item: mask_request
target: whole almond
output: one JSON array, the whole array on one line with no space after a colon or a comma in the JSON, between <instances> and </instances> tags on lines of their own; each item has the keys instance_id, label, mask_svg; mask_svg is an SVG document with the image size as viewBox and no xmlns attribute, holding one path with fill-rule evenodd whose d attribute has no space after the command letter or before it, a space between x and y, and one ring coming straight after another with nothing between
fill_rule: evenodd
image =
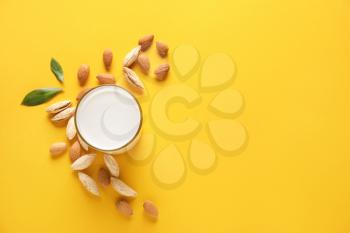
<instances>
[{"instance_id":1,"label":"whole almond","mask_svg":"<svg viewBox=\"0 0 350 233\"><path fill-rule=\"evenodd\" d=\"M139 39L138 43L141 47L141 51L145 51L151 46L153 42L154 36L153 34L149 34L144 36Z\"/></svg>"},{"instance_id":2,"label":"whole almond","mask_svg":"<svg viewBox=\"0 0 350 233\"><path fill-rule=\"evenodd\" d=\"M132 65L136 60L139 55L141 48L141 46L138 46L134 48L125 56L123 63L123 66L128 67Z\"/></svg>"},{"instance_id":3,"label":"whole almond","mask_svg":"<svg viewBox=\"0 0 350 233\"><path fill-rule=\"evenodd\" d=\"M105 49L103 53L103 62L105 67L107 71L109 71L112 63L113 58L113 54L112 50L108 48L109 49Z\"/></svg>"},{"instance_id":4,"label":"whole almond","mask_svg":"<svg viewBox=\"0 0 350 233\"><path fill-rule=\"evenodd\" d=\"M133 198L137 196L136 190L135 192L131 187L130 187L122 181L120 179L113 177L111 177L111 184L114 190L124 197L128 197Z\"/></svg>"},{"instance_id":5,"label":"whole almond","mask_svg":"<svg viewBox=\"0 0 350 233\"><path fill-rule=\"evenodd\" d=\"M76 98L77 101L81 101L80 100L83 96L84 94L85 96L85 92L86 93L93 88L86 88L82 90L81 90L78 94Z\"/></svg>"},{"instance_id":6,"label":"whole almond","mask_svg":"<svg viewBox=\"0 0 350 233\"><path fill-rule=\"evenodd\" d=\"M60 112L71 106L71 104L72 104L70 100L63 100L65 101L61 101L53 104L49 106L46 110L46 112L50 113L51 114L59 113Z\"/></svg>"},{"instance_id":7,"label":"whole almond","mask_svg":"<svg viewBox=\"0 0 350 233\"><path fill-rule=\"evenodd\" d=\"M84 140L83 141L79 135L78 136L78 140L82 148L86 151L88 151L88 149L89 149L87 144L86 144Z\"/></svg>"},{"instance_id":8,"label":"whole almond","mask_svg":"<svg viewBox=\"0 0 350 233\"><path fill-rule=\"evenodd\" d=\"M161 81L165 79L168 73L170 68L169 64L163 64L159 65L157 69L156 69L154 73L156 76L157 80Z\"/></svg>"},{"instance_id":9,"label":"whole almond","mask_svg":"<svg viewBox=\"0 0 350 233\"><path fill-rule=\"evenodd\" d=\"M91 193L96 196L100 196L96 183L91 177L86 174L82 172L78 172L78 176L80 181L85 188L85 189Z\"/></svg>"},{"instance_id":10,"label":"whole almond","mask_svg":"<svg viewBox=\"0 0 350 233\"><path fill-rule=\"evenodd\" d=\"M157 41L156 43L156 47L159 55L162 57L166 57L168 53L169 48L168 47L165 43Z\"/></svg>"},{"instance_id":11,"label":"whole almond","mask_svg":"<svg viewBox=\"0 0 350 233\"><path fill-rule=\"evenodd\" d=\"M143 207L146 214L147 214L154 219L157 219L158 217L158 209L154 203L148 200L147 200L145 201L144 202Z\"/></svg>"},{"instance_id":12,"label":"whole almond","mask_svg":"<svg viewBox=\"0 0 350 233\"><path fill-rule=\"evenodd\" d=\"M66 135L68 139L68 140L72 140L76 135L75 119L73 115L69 120L67 126L66 131Z\"/></svg>"},{"instance_id":13,"label":"whole almond","mask_svg":"<svg viewBox=\"0 0 350 233\"><path fill-rule=\"evenodd\" d=\"M113 156L108 154L104 154L104 162L109 171L112 176L117 177L119 176L119 166L117 162Z\"/></svg>"},{"instance_id":14,"label":"whole almond","mask_svg":"<svg viewBox=\"0 0 350 233\"><path fill-rule=\"evenodd\" d=\"M70 107L58 113L51 118L52 121L55 122L64 121L68 119L72 116L73 116L73 115L75 111L75 107Z\"/></svg>"},{"instance_id":15,"label":"whole almond","mask_svg":"<svg viewBox=\"0 0 350 233\"><path fill-rule=\"evenodd\" d=\"M110 74L99 74L95 77L98 79L99 83L100 84L114 84L115 82L115 80L114 75Z\"/></svg>"},{"instance_id":16,"label":"whole almond","mask_svg":"<svg viewBox=\"0 0 350 233\"><path fill-rule=\"evenodd\" d=\"M144 89L144 85L143 84L137 75L134 71L127 67L123 67L123 73L125 77L129 84L130 84L137 89L141 91Z\"/></svg>"},{"instance_id":17,"label":"whole almond","mask_svg":"<svg viewBox=\"0 0 350 233\"><path fill-rule=\"evenodd\" d=\"M123 200L118 200L116 203L116 207L119 211L122 214L127 217L131 217L133 214L133 210L131 206L127 201Z\"/></svg>"},{"instance_id":18,"label":"whole almond","mask_svg":"<svg viewBox=\"0 0 350 233\"><path fill-rule=\"evenodd\" d=\"M71 165L71 169L76 171L79 170L83 170L89 167L93 162L96 156L95 154L87 154L80 157L75 161Z\"/></svg>"},{"instance_id":19,"label":"whole almond","mask_svg":"<svg viewBox=\"0 0 350 233\"><path fill-rule=\"evenodd\" d=\"M90 71L89 65L85 64L81 64L79 68L77 74L77 78L80 85L80 86L84 86L86 83L88 79Z\"/></svg>"},{"instance_id":20,"label":"whole almond","mask_svg":"<svg viewBox=\"0 0 350 233\"><path fill-rule=\"evenodd\" d=\"M69 155L70 157L71 162L73 162L77 160L80 156L81 149L80 145L78 141L75 141L72 145L70 149Z\"/></svg>"},{"instance_id":21,"label":"whole almond","mask_svg":"<svg viewBox=\"0 0 350 233\"><path fill-rule=\"evenodd\" d=\"M110 183L110 175L109 171L106 168L102 167L101 167L98 172L98 180L101 185L105 187L109 185Z\"/></svg>"},{"instance_id":22,"label":"whole almond","mask_svg":"<svg viewBox=\"0 0 350 233\"><path fill-rule=\"evenodd\" d=\"M148 56L145 54L140 54L137 59L137 61L143 73L148 74L150 67L150 62Z\"/></svg>"},{"instance_id":23,"label":"whole almond","mask_svg":"<svg viewBox=\"0 0 350 233\"><path fill-rule=\"evenodd\" d=\"M58 157L58 156L63 154L66 151L67 147L67 146L65 142L55 142L57 143L53 143L50 148L50 153L53 158Z\"/></svg>"}]
</instances>

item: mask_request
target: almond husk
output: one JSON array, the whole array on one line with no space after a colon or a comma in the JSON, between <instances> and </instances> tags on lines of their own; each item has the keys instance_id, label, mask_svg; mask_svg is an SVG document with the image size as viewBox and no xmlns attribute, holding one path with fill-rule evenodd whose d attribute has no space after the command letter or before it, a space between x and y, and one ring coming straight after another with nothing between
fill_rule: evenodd
<instances>
[{"instance_id":1,"label":"almond husk","mask_svg":"<svg viewBox=\"0 0 350 233\"><path fill-rule=\"evenodd\" d=\"M127 201L123 200L118 200L116 203L116 207L120 213L127 217L131 217L133 214L133 210L131 206Z\"/></svg>"},{"instance_id":2,"label":"almond husk","mask_svg":"<svg viewBox=\"0 0 350 233\"><path fill-rule=\"evenodd\" d=\"M91 177L86 174L82 172L78 172L78 176L80 181L85 189L92 194L96 196L100 196L98 188L96 183Z\"/></svg>"},{"instance_id":3,"label":"almond husk","mask_svg":"<svg viewBox=\"0 0 350 233\"><path fill-rule=\"evenodd\" d=\"M109 171L111 175L115 177L119 177L119 173L120 171L119 166L117 162L113 156L108 154L104 154L104 162Z\"/></svg>"},{"instance_id":4,"label":"almond husk","mask_svg":"<svg viewBox=\"0 0 350 233\"><path fill-rule=\"evenodd\" d=\"M130 67L136 60L141 50L141 46L138 46L134 48L125 56L123 63L123 66L126 67Z\"/></svg>"},{"instance_id":5,"label":"almond husk","mask_svg":"<svg viewBox=\"0 0 350 233\"><path fill-rule=\"evenodd\" d=\"M71 169L76 171L79 170L83 170L87 168L92 164L95 159L96 155L94 154L85 154L87 155L83 155L76 160L71 164Z\"/></svg>"},{"instance_id":6,"label":"almond husk","mask_svg":"<svg viewBox=\"0 0 350 233\"><path fill-rule=\"evenodd\" d=\"M98 181L101 185L105 187L109 185L110 183L110 173L107 168L101 167L98 172Z\"/></svg>"},{"instance_id":7,"label":"almond husk","mask_svg":"<svg viewBox=\"0 0 350 233\"><path fill-rule=\"evenodd\" d=\"M78 140L74 142L71 147L69 152L69 156L71 161L72 162L76 161L80 156L81 148L79 143Z\"/></svg>"},{"instance_id":8,"label":"almond husk","mask_svg":"<svg viewBox=\"0 0 350 233\"><path fill-rule=\"evenodd\" d=\"M78 93L78 94L76 98L77 101L81 101L80 100L83 96L84 94L88 92L88 91L92 89L93 88L86 88L82 90Z\"/></svg>"},{"instance_id":9,"label":"almond husk","mask_svg":"<svg viewBox=\"0 0 350 233\"><path fill-rule=\"evenodd\" d=\"M73 116L73 115L75 111L75 107L70 107L60 112L55 115L50 119L54 122L57 122L64 121L68 119L72 116Z\"/></svg>"},{"instance_id":10,"label":"almond husk","mask_svg":"<svg viewBox=\"0 0 350 233\"><path fill-rule=\"evenodd\" d=\"M137 75L134 71L127 67L123 67L123 73L125 77L129 84L137 89L137 90L142 91L144 89L144 85L143 84Z\"/></svg>"},{"instance_id":11,"label":"almond husk","mask_svg":"<svg viewBox=\"0 0 350 233\"><path fill-rule=\"evenodd\" d=\"M130 187L122 181L120 179L113 177L111 177L111 184L114 190L124 197L135 198L137 195L136 191L135 191Z\"/></svg>"},{"instance_id":12,"label":"almond husk","mask_svg":"<svg viewBox=\"0 0 350 233\"><path fill-rule=\"evenodd\" d=\"M150 62L148 56L145 54L140 54L137 59L137 61L143 73L148 74L148 73L150 69Z\"/></svg>"},{"instance_id":13,"label":"almond husk","mask_svg":"<svg viewBox=\"0 0 350 233\"><path fill-rule=\"evenodd\" d=\"M66 135L68 139L68 140L72 140L76 135L75 119L73 115L68 121L66 129Z\"/></svg>"},{"instance_id":14,"label":"almond husk","mask_svg":"<svg viewBox=\"0 0 350 233\"><path fill-rule=\"evenodd\" d=\"M110 74L106 74L106 73L104 74L98 74L96 77L100 85L101 84L114 84L115 82L115 80L114 75Z\"/></svg>"},{"instance_id":15,"label":"almond husk","mask_svg":"<svg viewBox=\"0 0 350 233\"><path fill-rule=\"evenodd\" d=\"M66 151L67 147L66 143L64 142L55 142L57 143L53 143L50 148L50 153L53 158L55 158L61 155Z\"/></svg>"},{"instance_id":16,"label":"almond husk","mask_svg":"<svg viewBox=\"0 0 350 233\"><path fill-rule=\"evenodd\" d=\"M72 105L71 101L69 100L63 100L65 101L61 101L53 104L49 106L46 110L49 114L53 114L58 113L66 109Z\"/></svg>"},{"instance_id":17,"label":"almond husk","mask_svg":"<svg viewBox=\"0 0 350 233\"><path fill-rule=\"evenodd\" d=\"M78 134L78 140L82 148L86 151L88 151L89 147L88 146L85 142L85 140L84 142Z\"/></svg>"},{"instance_id":18,"label":"almond husk","mask_svg":"<svg viewBox=\"0 0 350 233\"><path fill-rule=\"evenodd\" d=\"M85 64L81 64L79 68L77 74L77 78L80 85L80 86L84 86L86 83L88 79L90 71L89 65Z\"/></svg>"},{"instance_id":19,"label":"almond husk","mask_svg":"<svg viewBox=\"0 0 350 233\"><path fill-rule=\"evenodd\" d=\"M111 49L105 49L103 53L103 62L106 69L108 71L110 70L113 58L113 53Z\"/></svg>"},{"instance_id":20,"label":"almond husk","mask_svg":"<svg viewBox=\"0 0 350 233\"><path fill-rule=\"evenodd\" d=\"M153 34L148 34L150 35L145 35L139 39L138 43L141 47L141 51L145 51L151 46L153 42L154 36Z\"/></svg>"},{"instance_id":21,"label":"almond husk","mask_svg":"<svg viewBox=\"0 0 350 233\"><path fill-rule=\"evenodd\" d=\"M143 206L145 213L149 216L154 219L157 219L159 214L158 209L154 203L148 200L146 200L145 202L144 200Z\"/></svg>"},{"instance_id":22,"label":"almond husk","mask_svg":"<svg viewBox=\"0 0 350 233\"><path fill-rule=\"evenodd\" d=\"M160 81L162 81L166 78L170 68L169 64L162 64L158 66L154 73L156 75L156 79Z\"/></svg>"},{"instance_id":23,"label":"almond husk","mask_svg":"<svg viewBox=\"0 0 350 233\"><path fill-rule=\"evenodd\" d=\"M165 57L167 56L169 48L168 47L165 43L157 41L156 43L156 47L159 55L164 58Z\"/></svg>"}]
</instances>

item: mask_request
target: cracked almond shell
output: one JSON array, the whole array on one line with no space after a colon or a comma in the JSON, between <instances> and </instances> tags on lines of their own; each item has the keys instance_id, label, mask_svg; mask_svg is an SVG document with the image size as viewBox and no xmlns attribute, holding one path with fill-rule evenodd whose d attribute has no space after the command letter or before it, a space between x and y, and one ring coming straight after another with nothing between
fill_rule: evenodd
<instances>
[{"instance_id":1,"label":"cracked almond shell","mask_svg":"<svg viewBox=\"0 0 350 233\"><path fill-rule=\"evenodd\" d=\"M124 59L123 64L124 67L128 67L132 65L136 60L138 57L141 50L141 46L138 46L134 48L128 53L127 54Z\"/></svg>"},{"instance_id":2,"label":"cracked almond shell","mask_svg":"<svg viewBox=\"0 0 350 233\"><path fill-rule=\"evenodd\" d=\"M51 114L59 113L60 112L71 106L71 104L72 104L70 100L63 100L65 101L61 101L53 104L49 106L46 110L46 112L50 113Z\"/></svg>"},{"instance_id":3,"label":"cracked almond shell","mask_svg":"<svg viewBox=\"0 0 350 233\"><path fill-rule=\"evenodd\" d=\"M82 172L78 172L78 177L83 186L87 191L96 196L100 196L100 195L96 182L88 175Z\"/></svg>"},{"instance_id":4,"label":"cracked almond shell","mask_svg":"<svg viewBox=\"0 0 350 233\"><path fill-rule=\"evenodd\" d=\"M117 177L119 176L119 166L117 162L113 156L108 154L104 154L104 162L109 171L112 176Z\"/></svg>"},{"instance_id":5,"label":"cracked almond shell","mask_svg":"<svg viewBox=\"0 0 350 233\"><path fill-rule=\"evenodd\" d=\"M120 179L113 177L111 177L111 184L114 190L120 194L122 196L126 197L135 198L137 196L137 192L135 191L130 187L122 181Z\"/></svg>"},{"instance_id":6,"label":"cracked almond shell","mask_svg":"<svg viewBox=\"0 0 350 233\"><path fill-rule=\"evenodd\" d=\"M72 116L73 116L73 115L75 111L75 107L69 107L53 116L53 117L50 119L54 122L64 121L68 119Z\"/></svg>"},{"instance_id":7,"label":"cracked almond shell","mask_svg":"<svg viewBox=\"0 0 350 233\"><path fill-rule=\"evenodd\" d=\"M71 164L71 168L76 171L79 170L83 170L87 168L92 164L95 159L96 155L94 154L86 154L81 156Z\"/></svg>"},{"instance_id":8,"label":"cracked almond shell","mask_svg":"<svg viewBox=\"0 0 350 233\"><path fill-rule=\"evenodd\" d=\"M123 73L126 79L130 85L134 87L138 90L142 91L144 90L144 86L142 82L134 71L127 67L123 67Z\"/></svg>"}]
</instances>

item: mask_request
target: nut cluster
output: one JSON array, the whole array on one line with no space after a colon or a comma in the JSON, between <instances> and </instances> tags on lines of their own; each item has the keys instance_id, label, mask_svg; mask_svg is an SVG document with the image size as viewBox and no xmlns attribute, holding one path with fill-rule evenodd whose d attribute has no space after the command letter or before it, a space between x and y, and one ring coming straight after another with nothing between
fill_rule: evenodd
<instances>
[{"instance_id":1,"label":"nut cluster","mask_svg":"<svg viewBox=\"0 0 350 233\"><path fill-rule=\"evenodd\" d=\"M66 124L66 136L71 145L69 149L69 156L71 163L71 168L77 175L83 187L90 193L96 196L100 196L98 184L105 188L110 185L121 197L116 203L116 208L124 215L130 217L134 213L129 201L137 196L137 192L123 181L119 178L120 170L118 163L112 154L103 154L104 165L99 168L96 182L85 170L91 166L95 160L96 154L79 136L76 129L74 116L75 108L70 100L65 100L50 105L46 110L50 117L53 123ZM132 70L132 66L137 63L144 74L148 74L151 66L149 58L144 52L150 48L154 39L154 35L146 35L138 40L138 46L132 49L126 55L123 62L123 74L128 83L138 91L143 91L144 87L143 83L134 70ZM86 64L81 64L77 73L77 80L80 86L85 86L90 74L90 67ZM52 144L49 150L52 158L56 158L63 154L67 151L68 146L66 142L57 142ZM144 212L153 219L157 219L158 215L158 210L156 206L153 202L146 200L143 205ZM158 66L154 72L156 79L160 81L165 80L170 68L169 64L165 63ZM114 75L109 73L101 73L96 76L99 84L115 84L116 81ZM102 58L106 71L110 71L113 60L113 53L111 49L105 49ZM165 43L157 41L156 46L159 55L163 58L167 56L169 48ZM85 88L78 93L76 100L79 102L83 95L88 92L91 88Z\"/></svg>"}]
</instances>

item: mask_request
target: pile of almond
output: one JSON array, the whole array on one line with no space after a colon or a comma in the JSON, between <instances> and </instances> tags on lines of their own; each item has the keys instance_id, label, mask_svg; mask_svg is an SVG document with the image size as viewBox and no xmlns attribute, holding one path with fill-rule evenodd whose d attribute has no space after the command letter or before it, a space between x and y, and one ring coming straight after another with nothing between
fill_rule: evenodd
<instances>
[{"instance_id":1,"label":"pile of almond","mask_svg":"<svg viewBox=\"0 0 350 233\"><path fill-rule=\"evenodd\" d=\"M129 201L137 196L137 192L119 178L120 170L119 166L113 155L107 154L103 154L104 165L98 169L97 182L84 170L92 165L96 157L96 153L90 149L86 143L80 138L75 127L75 120L74 118L75 108L70 100L65 100L57 103L53 104L46 109L47 113L50 114L51 121L58 124L66 124L66 134L67 138L71 143L69 151L69 155L71 163L71 169L76 172L83 187L90 193L96 196L100 196L100 192L97 183L104 188L110 185L121 197L116 203L116 207L123 215L128 216L133 215L133 210ZM150 48L154 39L154 35L146 35L138 40L138 46L130 50L124 58L122 71L126 80L132 87L138 91L143 91L144 87L143 83L136 73L131 67L136 63L138 64L144 74L148 74L150 69L150 61L148 57L144 52ZM85 86L90 74L90 67L86 64L81 64L77 73L77 79L80 86ZM53 158L59 157L67 151L67 142L56 142L51 145L50 149L50 153ZM154 73L157 80L161 81L166 78L170 68L169 64L165 63L160 65L155 69ZM143 205L144 210L152 219L157 219L158 215L158 210L153 202L146 200ZM116 81L114 75L109 73L103 73L96 76L99 84L115 84ZM111 49L105 49L102 57L106 71L110 70L113 60L113 53ZM156 42L156 47L159 55L163 58L167 56L169 48L165 43L160 42ZM92 88L85 88L77 95L76 100L79 101L85 93Z\"/></svg>"}]
</instances>

